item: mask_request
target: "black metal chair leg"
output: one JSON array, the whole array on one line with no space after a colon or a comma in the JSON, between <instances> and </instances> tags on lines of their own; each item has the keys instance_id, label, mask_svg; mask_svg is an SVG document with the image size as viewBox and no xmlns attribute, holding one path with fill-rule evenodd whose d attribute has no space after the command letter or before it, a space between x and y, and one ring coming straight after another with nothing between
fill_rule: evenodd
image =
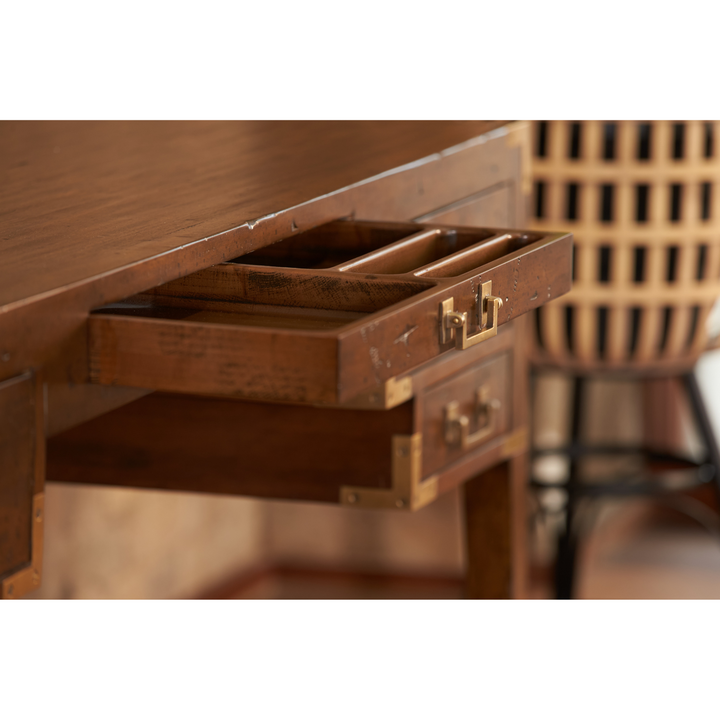
<instances>
[{"instance_id":1,"label":"black metal chair leg","mask_svg":"<svg viewBox=\"0 0 720 720\"><path fill-rule=\"evenodd\" d=\"M575 532L571 528L565 530L558 539L557 548L557 555L555 571L555 590L557 599L570 599L573 597L575 574L575 564L577 549L577 537Z\"/></svg>"},{"instance_id":2,"label":"black metal chair leg","mask_svg":"<svg viewBox=\"0 0 720 720\"><path fill-rule=\"evenodd\" d=\"M555 583L556 598L561 599L569 599L573 597L575 589L576 561L577 549L579 538L576 516L578 498L579 474L579 459L571 456L568 482L566 486L567 496L565 529L558 539L556 562ZM584 380L581 376L575 376L573 380L572 413L571 424L571 445L575 446L580 442L581 434L582 396L583 396Z\"/></svg>"},{"instance_id":3,"label":"black metal chair leg","mask_svg":"<svg viewBox=\"0 0 720 720\"><path fill-rule=\"evenodd\" d=\"M585 454L600 453L605 451L603 447L585 447L581 440L582 405L585 379L581 376L573 377L571 429L571 440L568 447L570 464L569 475L565 488L567 493L565 529L558 534L555 574L555 596L559 599L569 599L576 596L577 572L577 560L582 543L591 525L591 516L585 512L594 506L581 506L581 498L592 499L594 486L583 487L580 475L580 458ZM682 381L686 390L697 428L706 448L706 457L701 467L696 466L691 460L664 453L651 453L653 459L676 465L685 461L689 468L698 467L702 483L712 481L720 506L720 448L694 370L682 376ZM698 516L698 507L680 507L679 509L697 520L712 532L720 534L720 525L717 529L704 513ZM617 494L621 488L611 488L604 484L605 489ZM627 487L632 491L637 491L640 486L636 483ZM647 449L638 447L638 451L647 453Z\"/></svg>"}]
</instances>

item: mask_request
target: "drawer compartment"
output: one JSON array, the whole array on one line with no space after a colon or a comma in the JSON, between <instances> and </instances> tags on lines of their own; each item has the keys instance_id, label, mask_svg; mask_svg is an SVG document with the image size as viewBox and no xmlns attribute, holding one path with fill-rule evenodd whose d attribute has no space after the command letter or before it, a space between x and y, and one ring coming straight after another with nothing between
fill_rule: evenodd
<instances>
[{"instance_id":1,"label":"drawer compartment","mask_svg":"<svg viewBox=\"0 0 720 720\"><path fill-rule=\"evenodd\" d=\"M571 235L543 235L503 230L447 227L406 223L338 222L298 235L230 262L220 264L95 311L89 320L91 381L98 383L179 392L228 395L263 400L317 403L347 402L455 348L462 349L495 335L500 325L570 290Z\"/></svg>"},{"instance_id":2,"label":"drawer compartment","mask_svg":"<svg viewBox=\"0 0 720 720\"><path fill-rule=\"evenodd\" d=\"M237 258L233 262L245 265L315 269L325 269L339 266L374 251L380 250L418 232L418 227L412 223L380 223L339 221L323 225L290 237Z\"/></svg>"},{"instance_id":3,"label":"drawer compartment","mask_svg":"<svg viewBox=\"0 0 720 720\"><path fill-rule=\"evenodd\" d=\"M509 380L512 370L510 352L503 352L427 390L423 398L423 419L422 423L423 451L423 476L427 476L458 460L468 453L477 450L485 443L508 431L510 424L510 391Z\"/></svg>"}]
</instances>

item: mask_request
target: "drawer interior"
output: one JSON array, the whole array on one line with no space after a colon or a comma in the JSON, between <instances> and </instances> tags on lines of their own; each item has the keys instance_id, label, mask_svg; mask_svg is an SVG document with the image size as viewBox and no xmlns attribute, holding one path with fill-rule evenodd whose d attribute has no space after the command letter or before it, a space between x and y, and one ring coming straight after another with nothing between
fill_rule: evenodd
<instances>
[{"instance_id":1,"label":"drawer interior","mask_svg":"<svg viewBox=\"0 0 720 720\"><path fill-rule=\"evenodd\" d=\"M417 270L414 275L429 278L445 278L458 277L522 249L542 239L542 234L511 232L495 234L488 238L480 241L470 232L459 232L458 250L450 254L440 255L431 262Z\"/></svg>"},{"instance_id":2,"label":"drawer interior","mask_svg":"<svg viewBox=\"0 0 720 720\"><path fill-rule=\"evenodd\" d=\"M261 327L306 330L334 330L364 317L369 313L299 307L287 307L240 302L234 303L220 303L220 307L213 307L219 303L205 303L201 301L188 302L177 298L152 295L138 295L124 302L105 306L97 311L98 315L107 314L214 324L220 324L250 327ZM203 305L210 309L203 309Z\"/></svg>"},{"instance_id":3,"label":"drawer interior","mask_svg":"<svg viewBox=\"0 0 720 720\"><path fill-rule=\"evenodd\" d=\"M121 315L189 322L216 323L241 326L317 330L340 328L409 299L436 285L432 282L418 279L413 282L360 277L335 277L324 275L307 275L292 269L269 271L264 268L243 267L224 264L207 273L199 273L177 282L164 285L126 299L122 302L106 305L95 311L94 315Z\"/></svg>"},{"instance_id":4,"label":"drawer interior","mask_svg":"<svg viewBox=\"0 0 720 720\"><path fill-rule=\"evenodd\" d=\"M413 224L387 224L364 222L350 222L338 221L311 229L229 261L246 265L316 269L335 267L367 253L382 248L417 232L418 228Z\"/></svg>"},{"instance_id":5,"label":"drawer interior","mask_svg":"<svg viewBox=\"0 0 720 720\"><path fill-rule=\"evenodd\" d=\"M390 224L338 221L299 234L230 261L240 265L284 268L331 269L341 272L384 274L409 274L439 278L459 276L543 238L543 234L522 232L506 232L487 229L420 226L416 224Z\"/></svg>"}]
</instances>

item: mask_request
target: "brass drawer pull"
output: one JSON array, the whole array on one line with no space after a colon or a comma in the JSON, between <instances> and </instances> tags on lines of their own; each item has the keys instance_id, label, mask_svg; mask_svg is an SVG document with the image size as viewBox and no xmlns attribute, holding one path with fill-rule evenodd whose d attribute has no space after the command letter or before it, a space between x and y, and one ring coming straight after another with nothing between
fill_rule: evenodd
<instances>
[{"instance_id":1,"label":"brass drawer pull","mask_svg":"<svg viewBox=\"0 0 720 720\"><path fill-rule=\"evenodd\" d=\"M478 305L480 311L479 324L483 329L468 338L468 322L467 313L454 311L454 299L450 298L440 303L440 344L448 343L455 336L456 349L464 350L497 335L499 311L503 304L501 298L492 295L492 280L482 284Z\"/></svg>"},{"instance_id":2,"label":"brass drawer pull","mask_svg":"<svg viewBox=\"0 0 720 720\"><path fill-rule=\"evenodd\" d=\"M499 411L501 404L498 399L488 399L488 387L481 387L476 393L475 419L478 425L483 424L473 434L469 434L470 419L465 415L460 414L458 401L452 401L444 407L444 418L445 440L448 445L461 445L463 450L470 449L494 434L498 424ZM484 422L481 420L484 415Z\"/></svg>"}]
</instances>

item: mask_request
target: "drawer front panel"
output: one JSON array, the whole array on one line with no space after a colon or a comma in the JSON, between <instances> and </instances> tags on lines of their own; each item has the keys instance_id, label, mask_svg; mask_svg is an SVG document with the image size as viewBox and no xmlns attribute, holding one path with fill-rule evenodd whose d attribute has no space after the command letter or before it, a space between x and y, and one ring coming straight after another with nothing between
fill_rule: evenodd
<instances>
[{"instance_id":1,"label":"drawer front panel","mask_svg":"<svg viewBox=\"0 0 720 720\"><path fill-rule=\"evenodd\" d=\"M229 326L223 323L182 322L132 317L98 315L90 318L91 380L96 383L200 394L215 394L282 401L332 402L335 398L337 355L335 340L325 337L284 334L263 328L261 332L251 332L246 328Z\"/></svg>"},{"instance_id":2,"label":"drawer front panel","mask_svg":"<svg viewBox=\"0 0 720 720\"><path fill-rule=\"evenodd\" d=\"M508 430L511 419L509 379L512 371L512 361L510 352L504 352L471 369L456 375L427 391L423 398L423 478L462 458Z\"/></svg>"}]
</instances>

